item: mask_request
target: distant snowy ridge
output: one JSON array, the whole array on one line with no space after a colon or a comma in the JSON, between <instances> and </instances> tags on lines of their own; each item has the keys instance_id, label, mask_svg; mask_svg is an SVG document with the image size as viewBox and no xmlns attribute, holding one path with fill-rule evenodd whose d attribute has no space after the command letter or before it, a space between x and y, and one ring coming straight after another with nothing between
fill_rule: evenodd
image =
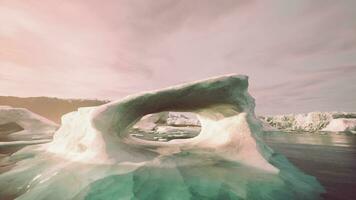
<instances>
[{"instance_id":1,"label":"distant snowy ridge","mask_svg":"<svg viewBox=\"0 0 356 200\"><path fill-rule=\"evenodd\" d=\"M280 130L295 131L306 131L310 132L319 131L326 131L343 132L348 131L352 132L356 131L356 113L338 112L312 112L304 114L289 114L285 115L265 116L258 117L263 121L267 122L270 125Z\"/></svg>"}]
</instances>

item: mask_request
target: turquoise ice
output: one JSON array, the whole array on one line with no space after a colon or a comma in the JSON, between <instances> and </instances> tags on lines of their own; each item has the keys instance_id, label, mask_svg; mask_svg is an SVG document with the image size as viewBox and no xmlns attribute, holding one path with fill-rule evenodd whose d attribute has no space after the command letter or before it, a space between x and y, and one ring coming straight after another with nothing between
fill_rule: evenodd
<instances>
[{"instance_id":1,"label":"turquoise ice","mask_svg":"<svg viewBox=\"0 0 356 200\"><path fill-rule=\"evenodd\" d=\"M56 133L51 143L27 147L8 158L10 162L17 162L12 169L0 175L0 196L22 199L145 199L153 200L217 199L318 199L323 189L315 178L305 174L296 168L281 155L274 152L258 138L262 132L261 126L254 113L254 100L248 93L248 80L247 76L227 75L210 79L130 96L115 102L96 107L81 108L77 111L63 116L62 125ZM173 140L165 142L143 140L130 136L128 131L142 116L163 111L189 111L197 115L202 127L199 135L191 139Z\"/></svg>"}]
</instances>

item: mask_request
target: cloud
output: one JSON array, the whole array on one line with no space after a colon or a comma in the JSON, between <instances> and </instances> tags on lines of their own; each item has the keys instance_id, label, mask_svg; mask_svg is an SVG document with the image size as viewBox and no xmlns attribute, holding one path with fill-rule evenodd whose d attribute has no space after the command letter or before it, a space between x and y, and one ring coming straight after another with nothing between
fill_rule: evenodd
<instances>
[{"instance_id":1,"label":"cloud","mask_svg":"<svg viewBox=\"0 0 356 200\"><path fill-rule=\"evenodd\" d=\"M319 108L328 110L337 109L351 110L355 108L356 97L351 91L355 89L356 71L356 52L355 1L349 0L336 1L324 0L301 0L293 3L282 0L269 1L227 0L218 1L210 0L189 1L163 0L142 1L136 0L103 1L93 0L63 1L49 0L42 3L34 0L24 1L4 0L0 6L0 91L0 95L31 96L47 96L113 99L144 90L150 90L216 75L230 73L246 74L250 76L250 91L257 99L257 112L262 113L274 113L308 111Z\"/></svg>"}]
</instances>

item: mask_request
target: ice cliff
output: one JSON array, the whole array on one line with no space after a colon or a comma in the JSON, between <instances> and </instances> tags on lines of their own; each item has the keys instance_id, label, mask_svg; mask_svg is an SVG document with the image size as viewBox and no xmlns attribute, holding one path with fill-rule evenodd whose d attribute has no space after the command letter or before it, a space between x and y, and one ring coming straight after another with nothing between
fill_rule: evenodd
<instances>
[{"instance_id":1,"label":"ice cliff","mask_svg":"<svg viewBox=\"0 0 356 200\"><path fill-rule=\"evenodd\" d=\"M55 133L54 139L51 143L27 147L7 158L17 163L8 171L0 175L0 194L4 197L16 197L23 199L150 199L154 200L167 199L177 200L202 199L318 199L323 189L315 178L307 175L297 169L283 156L274 152L260 140L259 136L262 132L262 127L254 112L255 102L248 92L248 80L247 76L228 75L130 96L98 107L83 108L63 116L61 128ZM201 126L201 133L193 138L165 142L144 140L131 136L130 130L143 116L166 111L188 111L196 114ZM149 124L156 123L160 119L150 116L143 123Z\"/></svg>"}]
</instances>

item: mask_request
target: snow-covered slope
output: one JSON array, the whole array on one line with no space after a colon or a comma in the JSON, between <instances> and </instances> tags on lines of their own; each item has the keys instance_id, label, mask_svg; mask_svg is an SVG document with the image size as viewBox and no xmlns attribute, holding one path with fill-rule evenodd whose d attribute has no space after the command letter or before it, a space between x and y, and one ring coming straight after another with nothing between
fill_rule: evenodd
<instances>
[{"instance_id":1,"label":"snow-covered slope","mask_svg":"<svg viewBox=\"0 0 356 200\"><path fill-rule=\"evenodd\" d=\"M323 130L324 131L332 129L323 129L326 127L333 121L336 120L336 121L332 123L340 123L341 119L346 119L343 121L354 121L348 119L352 119L356 117L356 113L332 112L312 112L305 114L294 114L282 115L268 116L260 117L260 119L265 121L272 126L280 130L301 131L310 131L310 132ZM343 130L339 128L338 130L347 131L347 129Z\"/></svg>"},{"instance_id":2,"label":"snow-covered slope","mask_svg":"<svg viewBox=\"0 0 356 200\"><path fill-rule=\"evenodd\" d=\"M7 106L0 106L0 139L1 145L11 145L11 141L15 144L20 144L22 140L24 144L30 143L35 143L34 140L46 140L51 139L54 133L58 129L58 125L26 109L22 108L14 108Z\"/></svg>"},{"instance_id":3,"label":"snow-covered slope","mask_svg":"<svg viewBox=\"0 0 356 200\"><path fill-rule=\"evenodd\" d=\"M18 165L0 176L0 194L15 196L21 191L20 199L175 199L179 200L198 199L317 199L323 189L315 178L307 175L297 169L282 156L274 152L260 140L259 136L262 132L262 127L254 113L254 99L248 94L248 80L246 76L228 75L154 91L141 93L98 107L82 108L63 117L62 126L55 134L53 142L35 147L28 147L12 156L16 158L31 154ZM129 130L142 116L163 111L189 111L197 115L201 125L201 133L193 138L181 140L171 140L167 142L142 140L131 136Z\"/></svg>"}]
</instances>

